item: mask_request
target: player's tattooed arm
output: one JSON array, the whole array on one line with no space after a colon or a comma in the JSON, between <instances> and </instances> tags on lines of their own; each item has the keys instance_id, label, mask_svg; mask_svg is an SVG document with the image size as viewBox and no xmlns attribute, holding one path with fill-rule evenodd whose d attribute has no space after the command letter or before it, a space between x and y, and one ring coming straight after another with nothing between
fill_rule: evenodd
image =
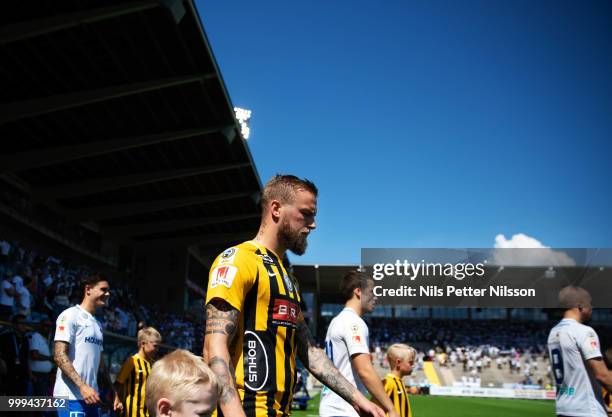
<instances>
[{"instance_id":1,"label":"player's tattooed arm","mask_svg":"<svg viewBox=\"0 0 612 417\"><path fill-rule=\"evenodd\" d=\"M237 398L238 394L235 387L236 385L235 376L235 371L232 365L227 363L226 359L214 355L208 362L210 368L216 375L220 383L221 389L219 400L219 404L226 404L231 402Z\"/></svg>"},{"instance_id":2,"label":"player's tattooed arm","mask_svg":"<svg viewBox=\"0 0 612 417\"><path fill-rule=\"evenodd\" d=\"M54 360L56 364L63 374L75 384L79 388L84 385L84 382L78 374L69 358L69 343L62 341L56 341L54 347Z\"/></svg>"},{"instance_id":3,"label":"player's tattooed arm","mask_svg":"<svg viewBox=\"0 0 612 417\"><path fill-rule=\"evenodd\" d=\"M299 358L309 371L326 386L335 392L346 401L351 404L355 404L357 390L340 372L333 364L322 349L317 347L313 337L303 317L298 323L297 334L296 333L298 350L297 353Z\"/></svg>"},{"instance_id":4,"label":"player's tattooed arm","mask_svg":"<svg viewBox=\"0 0 612 417\"><path fill-rule=\"evenodd\" d=\"M206 307L205 333L203 353L203 357L217 377L221 387L221 392L219 398L219 403L224 415L239 416L245 416L236 387L235 374L230 358L229 346L235 335L238 325L239 311L222 299L215 298L208 303Z\"/></svg>"}]
</instances>

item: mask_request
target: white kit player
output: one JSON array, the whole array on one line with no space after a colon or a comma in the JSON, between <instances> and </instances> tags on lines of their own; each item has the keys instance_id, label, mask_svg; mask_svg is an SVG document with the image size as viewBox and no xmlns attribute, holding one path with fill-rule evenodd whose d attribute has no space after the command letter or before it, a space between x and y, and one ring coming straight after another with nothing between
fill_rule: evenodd
<instances>
[{"instance_id":1,"label":"white kit player","mask_svg":"<svg viewBox=\"0 0 612 417\"><path fill-rule=\"evenodd\" d=\"M583 324L590 319L592 314L591 297L587 291L581 288L570 286L562 289L559 294L560 305L564 310L563 319L551 330L548 340L548 348L557 391L556 400L556 412L558 416L571 417L608 417L603 400L601 385L609 391L612 387L612 374L607 368L603 360L598 336L592 328Z\"/></svg>"},{"instance_id":2,"label":"white kit player","mask_svg":"<svg viewBox=\"0 0 612 417\"><path fill-rule=\"evenodd\" d=\"M54 358L58 367L53 395L57 397L68 397L68 407L57 410L60 417L98 417L100 399L97 381L97 374L100 369L104 377L108 378L101 358L103 349L103 335L101 325L93 315L96 308L105 306L110 295L108 281L98 275L90 275L82 278L83 299L81 304L66 309L59 316L56 323ZM109 378L107 382L111 387Z\"/></svg>"},{"instance_id":3,"label":"white kit player","mask_svg":"<svg viewBox=\"0 0 612 417\"><path fill-rule=\"evenodd\" d=\"M369 336L368 327L360 316L373 311L376 299L373 293L374 281L362 272L356 271L351 271L343 277L340 287L340 292L345 302L345 307L331 322L328 328L325 343L325 351L335 366L339 369L343 376L365 395L369 391L372 395L386 411L390 417L398 417L392 402L385 392L384 387L379 376L372 365L369 349ZM319 413L319 417L358 417L357 413L352 406L325 386L322 390Z\"/></svg>"}]
</instances>

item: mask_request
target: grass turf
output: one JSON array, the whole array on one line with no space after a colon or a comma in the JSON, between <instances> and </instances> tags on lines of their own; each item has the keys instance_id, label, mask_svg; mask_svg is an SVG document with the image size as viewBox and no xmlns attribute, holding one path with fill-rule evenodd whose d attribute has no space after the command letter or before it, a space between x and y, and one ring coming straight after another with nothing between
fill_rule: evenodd
<instances>
[{"instance_id":1,"label":"grass turf","mask_svg":"<svg viewBox=\"0 0 612 417\"><path fill-rule=\"evenodd\" d=\"M463 397L419 396L410 396L413 417L550 417L555 416L555 406L554 401L536 400L521 400ZM308 408L304 411L294 410L291 416L300 417L318 417L319 401L318 395L308 403Z\"/></svg>"}]
</instances>

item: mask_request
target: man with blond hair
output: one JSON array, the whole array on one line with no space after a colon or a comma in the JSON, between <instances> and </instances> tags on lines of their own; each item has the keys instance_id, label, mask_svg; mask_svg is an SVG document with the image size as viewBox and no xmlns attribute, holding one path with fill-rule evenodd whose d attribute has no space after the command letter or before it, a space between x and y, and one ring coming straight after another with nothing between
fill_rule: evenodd
<instances>
[{"instance_id":1,"label":"man with blond hair","mask_svg":"<svg viewBox=\"0 0 612 417\"><path fill-rule=\"evenodd\" d=\"M317 199L318 191L313 182L290 175L276 175L265 186L262 195L262 217L258 233L253 239L225 250L213 263L209 276L206 300L206 320L203 356L218 378L223 390L219 400L219 416L240 417L289 416L296 383L296 355L312 374L364 416L384 417L383 411L364 397L350 382L345 379L314 341L300 308L302 299L297 282L288 272L282 262L288 249L297 255L305 253L308 235L316 228Z\"/></svg>"},{"instance_id":2,"label":"man with blond hair","mask_svg":"<svg viewBox=\"0 0 612 417\"><path fill-rule=\"evenodd\" d=\"M123 411L122 415L126 417L149 417L149 412L145 405L146 392L147 388L146 385L151 369L151 364L157 351L158 347L161 342L161 335L154 327L146 327L138 331L137 338L139 349L137 353L127 359L124 363L116 379L115 386L114 411Z\"/></svg>"},{"instance_id":3,"label":"man with blond hair","mask_svg":"<svg viewBox=\"0 0 612 417\"><path fill-rule=\"evenodd\" d=\"M591 296L587 291L579 287L569 286L562 289L559 294L560 305L564 312L563 318L550 332L548 340L548 347L553 374L556 384L556 412L558 416L571 417L608 417L602 395L602 387L608 390L612 390L612 374L604 363L600 349L600 344L598 336L594 330L583 323L588 321L592 316Z\"/></svg>"},{"instance_id":4,"label":"man with blond hair","mask_svg":"<svg viewBox=\"0 0 612 417\"><path fill-rule=\"evenodd\" d=\"M146 406L150 413L151 417L209 417L216 409L220 388L216 377L201 357L196 356L188 351L179 349L165 356L154 364L150 375L147 389Z\"/></svg>"}]
</instances>

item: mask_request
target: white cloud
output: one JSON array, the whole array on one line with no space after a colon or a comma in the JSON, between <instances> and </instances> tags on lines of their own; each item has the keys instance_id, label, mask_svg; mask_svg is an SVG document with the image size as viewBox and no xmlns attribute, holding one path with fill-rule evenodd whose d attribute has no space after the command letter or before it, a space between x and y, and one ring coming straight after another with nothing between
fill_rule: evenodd
<instances>
[{"instance_id":1,"label":"white cloud","mask_svg":"<svg viewBox=\"0 0 612 417\"><path fill-rule=\"evenodd\" d=\"M518 233L507 239L504 234L499 234L495 237L495 241L493 255L493 261L496 265L513 266L575 266L577 262L564 252L556 251L545 245L538 240L523 233ZM510 250L512 249L533 249L531 250Z\"/></svg>"},{"instance_id":2,"label":"white cloud","mask_svg":"<svg viewBox=\"0 0 612 417\"><path fill-rule=\"evenodd\" d=\"M541 242L534 238L529 236L522 233L514 234L511 239L506 239L505 234L498 234L495 238L495 248L549 248L548 246L544 246Z\"/></svg>"}]
</instances>

